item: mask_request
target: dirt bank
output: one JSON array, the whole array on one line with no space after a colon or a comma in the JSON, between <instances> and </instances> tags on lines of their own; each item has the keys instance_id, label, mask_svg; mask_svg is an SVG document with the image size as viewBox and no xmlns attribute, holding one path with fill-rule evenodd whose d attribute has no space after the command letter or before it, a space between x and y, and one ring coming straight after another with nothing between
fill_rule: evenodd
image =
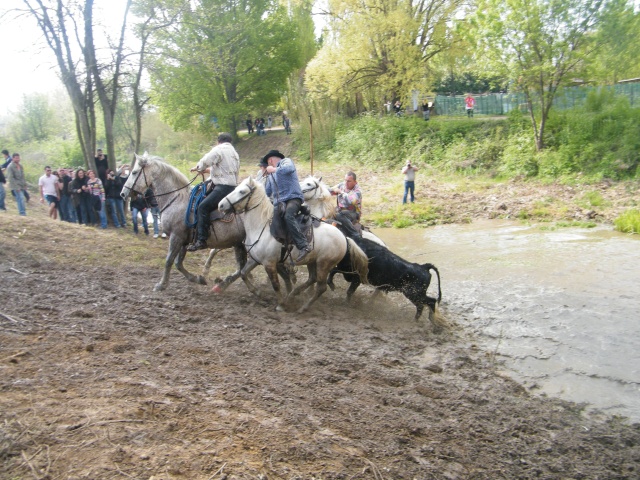
<instances>
[{"instance_id":1,"label":"dirt bank","mask_svg":"<svg viewBox=\"0 0 640 480\"><path fill-rule=\"evenodd\" d=\"M549 398L537 397L499 373L490 353L479 350L446 310L446 271L443 275L444 313L449 325L442 334L412 320L413 308L402 298L392 294L371 300L371 290L360 290L352 307L345 303L344 286L326 295L307 314L275 313L272 304L255 299L240 282L221 295L212 295L207 287L188 283L176 272L166 293L153 292L165 254L166 242L111 229L106 231L49 221L42 205L28 205L28 218L18 217L10 199L11 212L0 215L0 419L0 478L13 479L380 479L628 479L640 477L640 427L615 418L583 417L580 406ZM232 252L221 253L211 275L225 274L232 270ZM199 271L204 253L188 256L187 267Z\"/></svg>"}]
</instances>

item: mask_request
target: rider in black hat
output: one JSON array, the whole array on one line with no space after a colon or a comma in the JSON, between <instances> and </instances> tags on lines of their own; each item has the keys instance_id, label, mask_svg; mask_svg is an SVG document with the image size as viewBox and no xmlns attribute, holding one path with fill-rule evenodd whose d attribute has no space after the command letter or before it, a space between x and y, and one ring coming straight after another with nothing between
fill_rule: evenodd
<instances>
[{"instance_id":1,"label":"rider in black hat","mask_svg":"<svg viewBox=\"0 0 640 480\"><path fill-rule=\"evenodd\" d=\"M296 259L296 263L300 261L312 250L300 230L295 218L296 215L299 211L303 201L303 197L298 178L296 168L294 163L290 158L286 158L282 153L277 150L271 150L261 159L260 166L265 168L266 172L269 176L266 182L266 192L272 199L274 206L283 203L285 207L284 219L289 233L292 238L293 242L300 253Z\"/></svg>"}]
</instances>

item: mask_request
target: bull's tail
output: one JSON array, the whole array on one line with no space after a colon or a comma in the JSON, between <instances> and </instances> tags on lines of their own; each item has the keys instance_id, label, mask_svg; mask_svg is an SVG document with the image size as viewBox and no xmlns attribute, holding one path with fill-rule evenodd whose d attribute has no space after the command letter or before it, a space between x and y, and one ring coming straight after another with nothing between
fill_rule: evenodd
<instances>
[{"instance_id":1,"label":"bull's tail","mask_svg":"<svg viewBox=\"0 0 640 480\"><path fill-rule=\"evenodd\" d=\"M368 263L369 261L367 256L361 248L350 238L346 238L348 245L348 252L351 262L351 267L353 271L357 272L360 277L361 283L369 285L368 276Z\"/></svg>"},{"instance_id":2,"label":"bull's tail","mask_svg":"<svg viewBox=\"0 0 640 480\"><path fill-rule=\"evenodd\" d=\"M439 273L438 269L434 265L429 263L426 263L422 265L421 266L428 271L430 270L434 270L436 274L438 281L438 293L437 302L440 303L442 296L441 289L441 285Z\"/></svg>"}]
</instances>

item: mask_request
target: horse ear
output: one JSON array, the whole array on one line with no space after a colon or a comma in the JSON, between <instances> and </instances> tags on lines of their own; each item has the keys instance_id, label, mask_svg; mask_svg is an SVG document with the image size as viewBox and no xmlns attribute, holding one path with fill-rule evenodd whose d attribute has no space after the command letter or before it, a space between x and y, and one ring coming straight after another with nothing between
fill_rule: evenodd
<instances>
[{"instance_id":1,"label":"horse ear","mask_svg":"<svg viewBox=\"0 0 640 480\"><path fill-rule=\"evenodd\" d=\"M319 177L318 181L321 182L322 182L322 178L324 177Z\"/></svg>"}]
</instances>

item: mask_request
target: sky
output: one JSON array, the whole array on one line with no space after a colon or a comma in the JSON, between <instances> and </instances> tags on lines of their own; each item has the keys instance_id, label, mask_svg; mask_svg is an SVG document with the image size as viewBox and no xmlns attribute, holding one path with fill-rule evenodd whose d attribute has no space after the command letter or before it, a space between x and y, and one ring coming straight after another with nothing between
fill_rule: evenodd
<instances>
[{"instance_id":1,"label":"sky","mask_svg":"<svg viewBox=\"0 0 640 480\"><path fill-rule=\"evenodd\" d=\"M0 46L0 106L3 115L9 112L15 113L22 102L23 96L35 93L42 93L46 94L64 89L57 75L58 70L53 52L45 44L41 33L33 18L24 16L17 18L9 11L16 8L24 8L23 0L0 0L0 19L2 35ZM117 34L124 10L125 0L95 0L94 18L98 18L106 24L114 26L112 31ZM109 7L102 10L102 6Z\"/></svg>"}]
</instances>

